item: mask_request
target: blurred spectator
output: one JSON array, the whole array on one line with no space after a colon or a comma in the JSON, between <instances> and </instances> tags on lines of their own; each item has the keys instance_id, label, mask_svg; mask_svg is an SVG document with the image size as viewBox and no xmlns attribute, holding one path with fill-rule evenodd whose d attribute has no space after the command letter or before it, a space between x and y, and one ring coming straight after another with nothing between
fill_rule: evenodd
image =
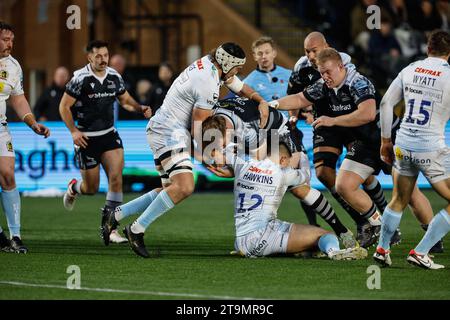
<instances>
[{"instance_id":1,"label":"blurred spectator","mask_svg":"<svg viewBox=\"0 0 450 320\"><path fill-rule=\"evenodd\" d=\"M378 5L378 0L360 0L354 7L351 12L351 35L353 40L357 39L358 35L359 37L362 32L368 32L367 25L368 14L366 13L368 7L372 5Z\"/></svg>"},{"instance_id":2,"label":"blurred spectator","mask_svg":"<svg viewBox=\"0 0 450 320\"><path fill-rule=\"evenodd\" d=\"M134 98L135 96L133 89L134 80L126 73L126 69L127 65L126 60L121 54L116 54L111 57L109 62L109 66L117 71L122 77L125 84L125 88ZM127 120L142 119L146 119L140 114L128 111L120 106L117 99L114 104L114 117L115 121L120 120Z\"/></svg>"},{"instance_id":3,"label":"blurred spectator","mask_svg":"<svg viewBox=\"0 0 450 320\"><path fill-rule=\"evenodd\" d=\"M56 69L54 73L52 85L44 89L43 93L41 94L36 103L33 110L36 118L39 122L44 121L61 121L61 117L59 111L59 107L60 101L65 91L65 86L68 81L70 77L69 72L67 68L61 66Z\"/></svg>"},{"instance_id":4,"label":"blurred spectator","mask_svg":"<svg viewBox=\"0 0 450 320\"><path fill-rule=\"evenodd\" d=\"M170 64L164 62L159 65L158 76L158 80L152 87L148 94L147 103L152 109L153 116L162 104L167 93L174 79L174 73L172 68Z\"/></svg>"},{"instance_id":5,"label":"blurred spectator","mask_svg":"<svg viewBox=\"0 0 450 320\"><path fill-rule=\"evenodd\" d=\"M392 29L392 24L389 16L381 14L381 26L380 30L373 30L370 35L368 51L370 62L369 62L371 70L372 70L374 79L377 84L386 84L385 82L393 79L401 69L403 61L401 57L401 49Z\"/></svg>"},{"instance_id":6,"label":"blurred spectator","mask_svg":"<svg viewBox=\"0 0 450 320\"><path fill-rule=\"evenodd\" d=\"M409 7L409 22L412 28L424 32L429 32L435 29L440 28L442 24L442 20L437 9L436 3L429 0L411 0L406 3Z\"/></svg>"},{"instance_id":7,"label":"blurred spectator","mask_svg":"<svg viewBox=\"0 0 450 320\"><path fill-rule=\"evenodd\" d=\"M152 88L152 84L149 80L145 79L142 79L137 82L136 87L136 101L141 104L144 105L148 105L147 101L149 92Z\"/></svg>"},{"instance_id":8,"label":"blurred spectator","mask_svg":"<svg viewBox=\"0 0 450 320\"><path fill-rule=\"evenodd\" d=\"M404 0L386 0L385 4L383 5L382 10L389 14L390 20L391 18L392 25L394 29L400 27L404 26L408 24L408 11Z\"/></svg>"},{"instance_id":9,"label":"blurred spectator","mask_svg":"<svg viewBox=\"0 0 450 320\"><path fill-rule=\"evenodd\" d=\"M449 0L437 0L436 4L437 10L441 18L442 23L440 29L447 31L450 31L450 7Z\"/></svg>"}]
</instances>

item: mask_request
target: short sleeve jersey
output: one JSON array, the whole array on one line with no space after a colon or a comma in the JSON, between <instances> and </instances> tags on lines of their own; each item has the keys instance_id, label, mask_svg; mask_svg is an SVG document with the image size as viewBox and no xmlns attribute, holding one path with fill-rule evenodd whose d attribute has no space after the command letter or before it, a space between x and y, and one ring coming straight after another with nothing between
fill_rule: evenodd
<instances>
[{"instance_id":1,"label":"short sleeve jersey","mask_svg":"<svg viewBox=\"0 0 450 320\"><path fill-rule=\"evenodd\" d=\"M445 147L445 127L450 115L450 66L447 61L439 58L429 57L427 59L415 62L403 69L391 85L399 86L402 90L405 104L405 111L395 143L401 147L411 151L422 152L434 151Z\"/></svg>"},{"instance_id":2,"label":"short sleeve jersey","mask_svg":"<svg viewBox=\"0 0 450 320\"><path fill-rule=\"evenodd\" d=\"M18 61L11 56L7 56L7 57L0 59L0 123L6 123L7 119L6 114L6 100L12 95L20 95L24 94L23 85L23 75L21 67Z\"/></svg>"},{"instance_id":3,"label":"short sleeve jersey","mask_svg":"<svg viewBox=\"0 0 450 320\"><path fill-rule=\"evenodd\" d=\"M187 129L191 127L192 112L194 107L211 110L217 102L219 97L219 92L222 82L219 77L219 71L208 56L204 56L187 67L175 80L168 92L162 105L155 115L156 118L161 117L171 121L175 121L183 127Z\"/></svg>"},{"instance_id":4,"label":"short sleeve jersey","mask_svg":"<svg viewBox=\"0 0 450 320\"><path fill-rule=\"evenodd\" d=\"M313 84L307 87L303 92L305 98L312 102L318 101L324 99L328 99L329 116L335 117L352 113L358 109L358 105L369 99L373 99L378 100L376 96L376 92L374 87L370 80L360 74L353 68L347 68L347 75L344 81L339 88L328 88L322 78ZM356 139L366 142L379 144L380 138L380 132L378 120L377 119L367 124L353 128L352 132Z\"/></svg>"},{"instance_id":5,"label":"short sleeve jersey","mask_svg":"<svg viewBox=\"0 0 450 320\"><path fill-rule=\"evenodd\" d=\"M267 135L260 134L259 121L260 123L260 113L258 109L258 103L252 100L237 97L239 98L231 98L219 101L213 109L213 113L227 118L232 123L235 136L242 138L245 143L250 146L258 146L265 138L269 138L270 130L280 130L285 124L287 120L281 112L273 108L269 108L269 116L265 130L268 130Z\"/></svg>"},{"instance_id":6,"label":"short sleeve jersey","mask_svg":"<svg viewBox=\"0 0 450 320\"><path fill-rule=\"evenodd\" d=\"M231 162L235 174L234 187L235 226L237 236L241 236L257 230L266 226L267 222L277 217L277 212L287 188L305 184L305 178L300 170L296 170L291 168L282 168L267 158L263 160L245 159L233 155Z\"/></svg>"},{"instance_id":7,"label":"short sleeve jersey","mask_svg":"<svg viewBox=\"0 0 450 320\"><path fill-rule=\"evenodd\" d=\"M288 94L295 94L303 91L309 86L313 84L322 78L318 70L313 67L313 66L306 56L303 56L297 61L291 74L289 80ZM329 102L325 99L315 101L313 108L314 116L315 118L319 117L323 115L329 116L333 116L332 112L329 107L328 103ZM340 53L343 62L345 66L349 69L354 69L355 67L351 62L351 58L348 54L344 53Z\"/></svg>"},{"instance_id":8,"label":"short sleeve jersey","mask_svg":"<svg viewBox=\"0 0 450 320\"><path fill-rule=\"evenodd\" d=\"M114 126L114 103L117 97L126 92L124 81L118 72L113 69L108 67L104 77L100 78L93 73L89 63L85 67L74 72L74 75L66 86L66 93L70 96L77 100L75 107L75 115L77 122L77 127L80 131L87 132L93 132L105 130Z\"/></svg>"}]
</instances>

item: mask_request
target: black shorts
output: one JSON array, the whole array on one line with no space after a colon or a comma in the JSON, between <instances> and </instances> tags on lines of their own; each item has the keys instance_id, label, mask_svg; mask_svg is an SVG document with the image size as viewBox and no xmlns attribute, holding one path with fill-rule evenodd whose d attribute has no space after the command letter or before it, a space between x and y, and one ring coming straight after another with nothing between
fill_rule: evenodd
<instances>
[{"instance_id":1,"label":"black shorts","mask_svg":"<svg viewBox=\"0 0 450 320\"><path fill-rule=\"evenodd\" d=\"M123 149L122 141L117 131L114 130L102 136L94 137L89 137L88 144L87 148L82 148L75 145L75 156L80 169L85 170L91 169L97 167L101 162L101 157L104 152L116 149Z\"/></svg>"},{"instance_id":2,"label":"black shorts","mask_svg":"<svg viewBox=\"0 0 450 320\"><path fill-rule=\"evenodd\" d=\"M370 167L374 170L373 175L378 175L382 171L386 174L390 175L392 167L381 160L380 155L380 145L376 143L369 143L357 140L352 145L350 149L347 153L345 158L359 163Z\"/></svg>"},{"instance_id":3,"label":"black shorts","mask_svg":"<svg viewBox=\"0 0 450 320\"><path fill-rule=\"evenodd\" d=\"M355 139L349 130L349 128L337 127L322 127L314 131L313 140L313 150L319 147L332 147L338 149L342 154L343 147L347 147L353 143ZM339 155L335 154L331 152L324 152L314 151L313 158L313 164L321 163L321 165L335 169L336 165Z\"/></svg>"},{"instance_id":4,"label":"black shorts","mask_svg":"<svg viewBox=\"0 0 450 320\"><path fill-rule=\"evenodd\" d=\"M342 151L343 146L347 146L355 140L354 136L350 132L349 128L337 127L322 127L314 131L313 140L313 147L314 149L318 147L324 146L337 148Z\"/></svg>"}]
</instances>

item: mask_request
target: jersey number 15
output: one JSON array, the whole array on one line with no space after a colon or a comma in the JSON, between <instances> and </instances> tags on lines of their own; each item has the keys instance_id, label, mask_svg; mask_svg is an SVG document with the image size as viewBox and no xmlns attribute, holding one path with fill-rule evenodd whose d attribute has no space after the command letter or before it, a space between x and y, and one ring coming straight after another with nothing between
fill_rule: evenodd
<instances>
[{"instance_id":1,"label":"jersey number 15","mask_svg":"<svg viewBox=\"0 0 450 320\"><path fill-rule=\"evenodd\" d=\"M409 108L409 111L407 116L405 120L406 123L416 124L422 126L426 125L429 121L430 119L430 115L432 112L432 102L424 100L421 101L418 112L423 116L423 120L419 120L416 115L417 120L413 118L414 109L416 100L414 99L409 99L407 104Z\"/></svg>"}]
</instances>

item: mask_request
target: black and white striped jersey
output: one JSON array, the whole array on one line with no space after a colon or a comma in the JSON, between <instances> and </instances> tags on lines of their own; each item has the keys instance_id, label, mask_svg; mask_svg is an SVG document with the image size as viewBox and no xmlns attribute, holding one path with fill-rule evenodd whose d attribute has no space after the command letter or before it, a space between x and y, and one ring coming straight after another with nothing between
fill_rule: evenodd
<instances>
[{"instance_id":1,"label":"black and white striped jersey","mask_svg":"<svg viewBox=\"0 0 450 320\"><path fill-rule=\"evenodd\" d=\"M75 71L73 77L66 86L66 93L77 100L75 107L75 120L77 120L77 127L80 131L87 132L92 132L105 130L114 126L114 103L117 97L120 96L126 92L124 81L118 72L111 68L107 68L105 76L102 79L95 75L91 68L90 63L83 68Z\"/></svg>"}]
</instances>

